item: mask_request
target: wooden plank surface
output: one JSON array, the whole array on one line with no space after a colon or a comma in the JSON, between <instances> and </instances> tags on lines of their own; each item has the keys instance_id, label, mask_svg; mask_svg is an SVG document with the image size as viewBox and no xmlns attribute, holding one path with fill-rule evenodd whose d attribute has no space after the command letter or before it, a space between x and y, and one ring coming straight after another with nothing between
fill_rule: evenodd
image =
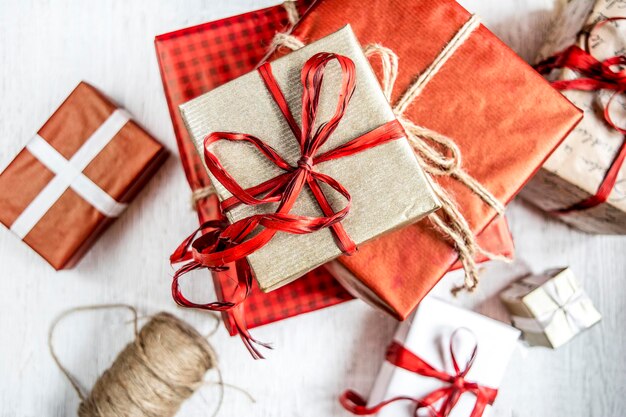
<instances>
[{"instance_id":1,"label":"wooden plank surface","mask_svg":"<svg viewBox=\"0 0 626 417\"><path fill-rule=\"evenodd\" d=\"M134 304L146 315L162 310L172 311L205 331L213 325L203 314L176 310L169 293L171 270L166 258L177 242L197 224L190 207L188 188L177 158L173 156L124 215L109 230L75 269L56 273L5 229L0 230L0 405L0 416L74 416L79 400L52 361L46 347L48 325L58 313L73 305L115 302ZM25 0L0 2L0 165L3 169L79 80L87 80L124 105L145 127L175 152L175 143L156 62L152 39L157 34L276 3L276 0L101 0ZM522 202L514 202L508 212L517 244L519 261L513 266L499 266L487 273L480 291L473 297L462 296L457 302L497 318L507 319L495 294L522 270L571 265L603 314L603 322L555 353L545 349L518 350L508 370L495 409L496 416L618 416L626 414L626 364L624 360L626 308L626 277L625 238L586 236L548 218ZM353 302L262 328L254 333L277 346L267 361L251 361L237 338L229 338L223 328L211 339L219 353L225 380L249 391L257 399L254 405L235 390L227 390L222 416L292 417L297 416L345 416L335 398L348 386L368 392L397 323L358 302ZM68 321L58 330L58 353L88 389L131 337L131 329L122 312L91 313ZM553 0L463 0L463 4L479 13L492 29L526 58L531 59L540 43L554 6ZM199 416L215 405L216 388L209 385L184 406L180 416ZM447 297L451 276L435 290Z\"/></svg>"}]
</instances>

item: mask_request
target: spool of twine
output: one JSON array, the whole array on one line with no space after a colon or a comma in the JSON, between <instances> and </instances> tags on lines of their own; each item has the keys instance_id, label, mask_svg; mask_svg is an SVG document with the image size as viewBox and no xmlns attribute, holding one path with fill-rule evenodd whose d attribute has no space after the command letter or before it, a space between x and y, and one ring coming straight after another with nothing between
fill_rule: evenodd
<instances>
[{"instance_id":1,"label":"spool of twine","mask_svg":"<svg viewBox=\"0 0 626 417\"><path fill-rule=\"evenodd\" d=\"M79 417L173 417L181 406L197 389L206 384L203 376L211 369L217 369L220 380L220 395L218 409L223 397L223 386L214 351L208 341L192 327L169 313L160 313L153 316L141 330L137 331L137 313L135 308L126 305L83 306L69 310L59 316L52 324L49 335L49 348L54 360L73 386L81 400L78 412ZM61 363L53 348L54 330L59 322L71 314L82 311L106 309L125 308L132 312L134 319L135 340L128 344L119 354L110 368L101 375L88 395L84 394L75 378Z\"/></svg>"}]
</instances>

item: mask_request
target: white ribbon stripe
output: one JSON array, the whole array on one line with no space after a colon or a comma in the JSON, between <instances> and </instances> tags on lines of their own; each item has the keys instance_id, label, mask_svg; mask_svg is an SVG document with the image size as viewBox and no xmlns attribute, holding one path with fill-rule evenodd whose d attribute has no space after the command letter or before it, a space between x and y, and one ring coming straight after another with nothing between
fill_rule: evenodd
<instances>
[{"instance_id":1,"label":"white ribbon stripe","mask_svg":"<svg viewBox=\"0 0 626 417\"><path fill-rule=\"evenodd\" d=\"M117 109L111 115L86 141L68 161L43 138L37 135L30 141L26 147L30 153L56 175L19 216L11 226L13 232L23 239L42 218L69 187L104 215L108 217L117 217L123 212L127 205L118 202L83 174L82 172L123 127L129 121L130 117L125 111Z\"/></svg>"}]
</instances>

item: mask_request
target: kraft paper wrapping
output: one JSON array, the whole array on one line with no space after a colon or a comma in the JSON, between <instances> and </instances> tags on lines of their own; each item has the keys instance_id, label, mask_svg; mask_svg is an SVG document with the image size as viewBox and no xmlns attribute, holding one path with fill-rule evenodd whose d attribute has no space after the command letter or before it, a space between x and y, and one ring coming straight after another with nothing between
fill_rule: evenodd
<instances>
[{"instance_id":1,"label":"kraft paper wrapping","mask_svg":"<svg viewBox=\"0 0 626 417\"><path fill-rule=\"evenodd\" d=\"M548 271L542 274L528 276L514 283L508 288L502 292L500 297L512 316L513 324L523 331L524 338L530 345L551 347L555 349L566 343L582 331L601 321L601 316L594 306L591 300L584 291L570 269L562 268Z\"/></svg>"},{"instance_id":2,"label":"kraft paper wrapping","mask_svg":"<svg viewBox=\"0 0 626 417\"><path fill-rule=\"evenodd\" d=\"M348 234L358 245L391 230L416 221L438 208L438 202L407 141L402 138L355 155L318 165L316 169L338 180L352 195L352 210L342 222ZM300 156L297 142L257 72L252 72L185 104L180 106L182 115L199 152L203 155L203 139L211 132L226 131L252 134L273 147L281 156L294 165ZM330 150L394 119L393 114L357 41L349 27L344 28L323 39L272 63L272 70L296 118L301 114L302 85L299 78L303 64L317 52L334 52L351 58L356 66L356 90L345 115L335 132L319 152ZM307 235L278 234L265 246L247 258L262 290L269 291L289 283L312 269L342 255L330 231L323 230ZM235 179L245 188L253 186L282 173L250 147L223 142L212 145L212 150ZM321 95L318 123L328 120L336 108L339 77L338 66L334 63L327 69ZM313 216L323 215L312 195L306 188L293 208L292 213ZM276 206L259 208L241 206L228 212L229 220L233 222L259 212L273 212ZM334 208L338 210L345 204L344 198L329 190L326 194ZM231 196L216 179L211 178L220 199Z\"/></svg>"},{"instance_id":3,"label":"kraft paper wrapping","mask_svg":"<svg viewBox=\"0 0 626 417\"><path fill-rule=\"evenodd\" d=\"M56 269L64 269L73 266L111 222L112 218L106 217L81 197L72 188L68 188L22 240L38 253ZM81 173L118 202L129 203L165 160L167 153L163 146L130 119L124 126ZM91 85L81 82L37 133L66 159L70 159L84 143L107 119L116 110L116 106ZM56 176L27 150L23 149L0 175L0 221L9 229L17 218Z\"/></svg>"},{"instance_id":4,"label":"kraft paper wrapping","mask_svg":"<svg viewBox=\"0 0 626 417\"><path fill-rule=\"evenodd\" d=\"M453 375L454 371L448 352L449 340L455 330L461 327L468 329L475 335L478 346L476 359L465 379L487 387L498 388L514 351L520 334L518 330L487 317L455 306L428 295L421 303L412 319L400 325L394 337L396 341L437 369ZM419 375L384 362L377 378L367 405L372 406L388 399L400 396L408 396L414 398L421 398L446 384L437 379ZM406 401L392 404L382 409L376 416L380 417L413 417L415 405ZM464 394L450 413L450 417L468 417L474 408L475 398L472 394ZM470 346L460 346L459 352L466 352L474 346L469 340ZM488 417L490 408L488 405L481 417Z\"/></svg>"},{"instance_id":5,"label":"kraft paper wrapping","mask_svg":"<svg viewBox=\"0 0 626 417\"><path fill-rule=\"evenodd\" d=\"M624 135L609 126L604 119L604 109L613 92L604 90L595 92L573 91L564 91L563 94L585 113L582 121L545 163L541 171L523 192L523 196L537 206L547 211L566 208L595 194L624 140ZM583 49L587 49L586 34L579 34L583 27L589 28L598 22L611 17L626 16L625 2L610 0L576 0L568 3L561 18L555 23L555 30L540 54L540 58L546 58L575 43ZM626 234L626 169L622 168L615 187L606 203L591 209L557 216L562 220L584 231L605 234ZM588 43L590 53L600 61L613 56L622 55L626 49L626 21L617 21L596 30ZM626 127L626 98L622 94L613 101L610 109L612 118L618 127ZM578 76L568 68L558 72L554 78L562 80L573 79Z\"/></svg>"},{"instance_id":6,"label":"kraft paper wrapping","mask_svg":"<svg viewBox=\"0 0 626 417\"><path fill-rule=\"evenodd\" d=\"M580 112L512 51L484 27L480 26L441 68L403 115L412 122L452 138L462 153L462 168L483 185L502 203L510 201L534 174L580 119ZM348 21L362 45L380 44L394 51L399 56L399 72L391 102L396 103L418 76L427 69L464 24L470 19L470 14L454 0L369 0L366 8L360 0L324 0L314 4L295 27L292 34L308 44L329 34ZM453 245L427 221L421 221L362 245L358 253L338 259L397 319L405 319L456 261L458 257ZM440 176L433 178L454 198L473 231L478 234L493 221L495 214L481 199L453 178ZM287 53L287 48L279 48L270 60ZM381 77L380 65L374 61L374 71Z\"/></svg>"}]
</instances>

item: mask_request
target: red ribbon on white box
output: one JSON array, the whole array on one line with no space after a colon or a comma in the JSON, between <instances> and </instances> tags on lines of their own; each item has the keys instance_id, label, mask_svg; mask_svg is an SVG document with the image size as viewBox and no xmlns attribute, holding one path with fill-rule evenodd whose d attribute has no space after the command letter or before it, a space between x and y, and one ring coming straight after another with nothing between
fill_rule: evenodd
<instances>
[{"instance_id":1,"label":"red ribbon on white box","mask_svg":"<svg viewBox=\"0 0 626 417\"><path fill-rule=\"evenodd\" d=\"M18 217L11 226L11 230L22 239L29 233L69 187L106 217L118 217L128 205L118 202L82 173L87 166L104 148L126 124L130 119L130 115L121 109L116 109L107 119L85 142L69 160L64 157L46 141L41 136L37 135L27 144L26 149L47 168L56 175L43 189Z\"/></svg>"}]
</instances>

